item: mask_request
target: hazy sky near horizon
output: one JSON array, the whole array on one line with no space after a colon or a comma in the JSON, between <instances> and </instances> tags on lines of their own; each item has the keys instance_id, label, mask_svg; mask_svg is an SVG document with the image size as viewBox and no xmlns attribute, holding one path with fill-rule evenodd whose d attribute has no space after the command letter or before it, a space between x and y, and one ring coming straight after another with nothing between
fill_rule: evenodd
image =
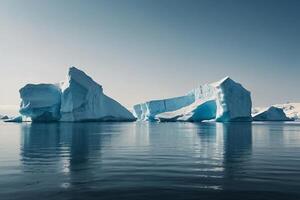
<instances>
[{"instance_id":1,"label":"hazy sky near horizon","mask_svg":"<svg viewBox=\"0 0 300 200\"><path fill-rule=\"evenodd\" d=\"M27 83L55 83L64 79L70 66L75 66L83 70L104 87L105 93L128 107L140 102L151 99L157 99L182 95L201 84L216 81L227 76L241 83L252 92L253 105L264 105L288 102L300 102L300 1L252 0L245 1L239 0L203 0L104 0L81 0L0 0L0 90L1 94L0 105L20 104L18 90Z\"/></svg>"}]
</instances>

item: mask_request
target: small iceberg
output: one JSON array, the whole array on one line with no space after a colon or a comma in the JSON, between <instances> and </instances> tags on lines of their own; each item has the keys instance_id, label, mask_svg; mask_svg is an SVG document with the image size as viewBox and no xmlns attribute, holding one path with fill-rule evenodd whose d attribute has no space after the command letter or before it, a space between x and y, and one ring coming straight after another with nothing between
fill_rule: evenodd
<instances>
[{"instance_id":1,"label":"small iceberg","mask_svg":"<svg viewBox=\"0 0 300 200\"><path fill-rule=\"evenodd\" d=\"M253 114L253 121L291 121L292 119L287 117L282 108L279 108L277 107L272 106L261 110L260 111Z\"/></svg>"},{"instance_id":2,"label":"small iceberg","mask_svg":"<svg viewBox=\"0 0 300 200\"><path fill-rule=\"evenodd\" d=\"M10 118L6 115L0 115L0 119L2 120L6 120Z\"/></svg>"}]
</instances>

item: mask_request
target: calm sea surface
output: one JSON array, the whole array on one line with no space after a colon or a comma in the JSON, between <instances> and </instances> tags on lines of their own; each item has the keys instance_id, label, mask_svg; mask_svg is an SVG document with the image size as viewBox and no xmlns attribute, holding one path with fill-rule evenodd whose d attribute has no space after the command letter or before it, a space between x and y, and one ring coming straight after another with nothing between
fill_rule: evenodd
<instances>
[{"instance_id":1,"label":"calm sea surface","mask_svg":"<svg viewBox=\"0 0 300 200\"><path fill-rule=\"evenodd\" d=\"M147 199L151 200L162 199L236 199L240 200L249 199L285 199L300 200L300 123L230 123L226 124L218 123L85 123L16 124L0 122L0 200L18 199L22 200L47 199L55 200L68 199L116 199L120 200L133 199Z\"/></svg>"}]
</instances>

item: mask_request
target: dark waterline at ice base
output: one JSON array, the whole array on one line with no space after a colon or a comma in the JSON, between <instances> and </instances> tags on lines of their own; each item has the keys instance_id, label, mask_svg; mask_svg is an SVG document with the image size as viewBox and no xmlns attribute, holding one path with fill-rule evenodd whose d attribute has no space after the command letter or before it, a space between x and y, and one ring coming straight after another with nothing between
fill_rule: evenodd
<instances>
[{"instance_id":1,"label":"dark waterline at ice base","mask_svg":"<svg viewBox=\"0 0 300 200\"><path fill-rule=\"evenodd\" d=\"M300 199L300 124L294 123L197 123L148 123L137 122L133 123L90 123L10 124L0 123L0 199L23 199L48 199L52 200L69 199L174 199L273 199Z\"/></svg>"}]
</instances>

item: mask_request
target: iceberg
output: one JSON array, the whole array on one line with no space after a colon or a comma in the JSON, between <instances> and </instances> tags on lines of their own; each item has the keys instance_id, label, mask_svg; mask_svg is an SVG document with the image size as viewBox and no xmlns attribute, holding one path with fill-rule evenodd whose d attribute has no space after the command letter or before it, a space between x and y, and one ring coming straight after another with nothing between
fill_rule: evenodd
<instances>
[{"instance_id":1,"label":"iceberg","mask_svg":"<svg viewBox=\"0 0 300 200\"><path fill-rule=\"evenodd\" d=\"M251 121L251 110L252 104L250 92L241 85L228 77L226 77L217 82L200 86L183 96L160 100L154 100L139 104L134 106L134 114L139 120L150 121L194 121L215 120L220 122L241 121Z\"/></svg>"},{"instance_id":2,"label":"iceberg","mask_svg":"<svg viewBox=\"0 0 300 200\"><path fill-rule=\"evenodd\" d=\"M254 111L253 116L253 121L291 121L292 119L287 117L282 108L277 108L279 107L270 106L272 107L265 108L257 112Z\"/></svg>"},{"instance_id":3,"label":"iceberg","mask_svg":"<svg viewBox=\"0 0 300 200\"><path fill-rule=\"evenodd\" d=\"M27 84L26 86L20 89L19 93L22 100L19 112L22 116L30 117L32 121L58 121L60 118L61 93L60 85L50 84Z\"/></svg>"},{"instance_id":4,"label":"iceberg","mask_svg":"<svg viewBox=\"0 0 300 200\"><path fill-rule=\"evenodd\" d=\"M10 118L6 115L4 116L0 115L0 119L2 120L6 120Z\"/></svg>"},{"instance_id":5,"label":"iceberg","mask_svg":"<svg viewBox=\"0 0 300 200\"><path fill-rule=\"evenodd\" d=\"M287 117L291 120L299 120L300 118L300 103L286 103L282 104L276 104L269 107L273 107L277 108L282 109L282 110L286 116ZM269 108L267 107L257 107L253 109L252 114L253 116L260 112L266 111Z\"/></svg>"},{"instance_id":6,"label":"iceberg","mask_svg":"<svg viewBox=\"0 0 300 200\"><path fill-rule=\"evenodd\" d=\"M9 121L31 121L36 122L45 121L43 122L56 121L72 122L83 121L135 121L136 119L131 112L130 112L118 102L104 94L103 91L102 86L98 84L90 77L80 70L74 67L70 67L67 79L59 84L28 84L20 90L21 104L19 112L22 115L18 118Z\"/></svg>"},{"instance_id":7,"label":"iceberg","mask_svg":"<svg viewBox=\"0 0 300 200\"><path fill-rule=\"evenodd\" d=\"M272 105L275 107L283 109L283 110L287 117L288 117L295 120L299 120L300 118L300 103L287 103L283 104L278 104Z\"/></svg>"},{"instance_id":8,"label":"iceberg","mask_svg":"<svg viewBox=\"0 0 300 200\"><path fill-rule=\"evenodd\" d=\"M4 120L4 122L13 122L20 123L24 121L26 121L26 119L25 119L21 116L17 116L15 117L14 117Z\"/></svg>"},{"instance_id":9,"label":"iceberg","mask_svg":"<svg viewBox=\"0 0 300 200\"><path fill-rule=\"evenodd\" d=\"M82 71L74 67L69 68L69 73L66 80L62 83L61 87L62 91L60 112L61 114L61 121L134 121L135 117L124 107L116 101L109 97L103 94L103 90L101 85L97 84L92 78L87 75Z\"/></svg>"}]
</instances>

